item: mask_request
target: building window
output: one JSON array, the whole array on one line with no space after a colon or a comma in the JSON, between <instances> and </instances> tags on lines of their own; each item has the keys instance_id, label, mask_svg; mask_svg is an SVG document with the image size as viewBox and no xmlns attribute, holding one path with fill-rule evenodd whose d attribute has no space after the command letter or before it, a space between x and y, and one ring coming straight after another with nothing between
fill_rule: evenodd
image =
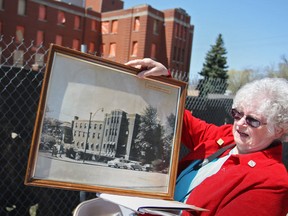
<instances>
[{"instance_id":1,"label":"building window","mask_svg":"<svg viewBox=\"0 0 288 216\"><path fill-rule=\"evenodd\" d=\"M139 31L140 29L140 17L135 17L134 21L134 25L133 30L135 31Z\"/></svg>"},{"instance_id":2,"label":"building window","mask_svg":"<svg viewBox=\"0 0 288 216\"><path fill-rule=\"evenodd\" d=\"M151 48L151 58L156 59L156 44L154 43L152 43Z\"/></svg>"},{"instance_id":3,"label":"building window","mask_svg":"<svg viewBox=\"0 0 288 216\"><path fill-rule=\"evenodd\" d=\"M18 0L18 15L26 15L26 0Z\"/></svg>"},{"instance_id":4,"label":"building window","mask_svg":"<svg viewBox=\"0 0 288 216\"><path fill-rule=\"evenodd\" d=\"M95 43L94 42L90 42L89 45L88 52L90 53L94 53L95 51Z\"/></svg>"},{"instance_id":5,"label":"building window","mask_svg":"<svg viewBox=\"0 0 288 216\"><path fill-rule=\"evenodd\" d=\"M132 54L130 55L134 56L137 56L138 50L138 42L136 41L134 41L132 45Z\"/></svg>"},{"instance_id":6,"label":"building window","mask_svg":"<svg viewBox=\"0 0 288 216\"><path fill-rule=\"evenodd\" d=\"M3 10L4 8L4 0L0 0L0 10Z\"/></svg>"},{"instance_id":7,"label":"building window","mask_svg":"<svg viewBox=\"0 0 288 216\"><path fill-rule=\"evenodd\" d=\"M183 38L185 41L187 33L187 28L185 26L183 29Z\"/></svg>"},{"instance_id":8,"label":"building window","mask_svg":"<svg viewBox=\"0 0 288 216\"><path fill-rule=\"evenodd\" d=\"M118 28L118 20L113 20L112 23L112 27L111 32L115 34L116 32L117 34Z\"/></svg>"},{"instance_id":9,"label":"building window","mask_svg":"<svg viewBox=\"0 0 288 216\"><path fill-rule=\"evenodd\" d=\"M63 45L62 44L63 37L60 35L56 35L55 42L55 44L59 45Z\"/></svg>"},{"instance_id":10,"label":"building window","mask_svg":"<svg viewBox=\"0 0 288 216\"><path fill-rule=\"evenodd\" d=\"M175 37L178 37L179 33L179 24L177 22L175 25Z\"/></svg>"},{"instance_id":11,"label":"building window","mask_svg":"<svg viewBox=\"0 0 288 216\"><path fill-rule=\"evenodd\" d=\"M66 21L64 12L62 11L58 11L57 22L57 24L64 25Z\"/></svg>"},{"instance_id":12,"label":"building window","mask_svg":"<svg viewBox=\"0 0 288 216\"><path fill-rule=\"evenodd\" d=\"M22 50L16 50L14 51L13 60L13 65L15 65L17 67L22 67L23 65L23 61L24 51Z\"/></svg>"},{"instance_id":13,"label":"building window","mask_svg":"<svg viewBox=\"0 0 288 216\"><path fill-rule=\"evenodd\" d=\"M182 38L183 38L183 26L181 25L179 25L179 37Z\"/></svg>"},{"instance_id":14,"label":"building window","mask_svg":"<svg viewBox=\"0 0 288 216\"><path fill-rule=\"evenodd\" d=\"M177 54L177 61L179 62L181 59L181 49L182 48L178 47Z\"/></svg>"},{"instance_id":15,"label":"building window","mask_svg":"<svg viewBox=\"0 0 288 216\"><path fill-rule=\"evenodd\" d=\"M182 49L181 52L182 50L181 57L181 62L185 63L184 62L185 56L185 51L182 47Z\"/></svg>"},{"instance_id":16,"label":"building window","mask_svg":"<svg viewBox=\"0 0 288 216\"><path fill-rule=\"evenodd\" d=\"M97 31L97 30L96 27L97 29L97 24L96 20L91 20L91 31Z\"/></svg>"},{"instance_id":17,"label":"building window","mask_svg":"<svg viewBox=\"0 0 288 216\"><path fill-rule=\"evenodd\" d=\"M178 47L174 46L173 51L173 56L172 58L175 62L176 60L177 52L177 48Z\"/></svg>"},{"instance_id":18,"label":"building window","mask_svg":"<svg viewBox=\"0 0 288 216\"><path fill-rule=\"evenodd\" d=\"M74 19L74 29L75 29L79 30L80 28L80 26L81 20L79 16L75 16Z\"/></svg>"},{"instance_id":19,"label":"building window","mask_svg":"<svg viewBox=\"0 0 288 216\"><path fill-rule=\"evenodd\" d=\"M16 29L16 42L22 42L24 38L24 27L22 26L17 26Z\"/></svg>"},{"instance_id":20,"label":"building window","mask_svg":"<svg viewBox=\"0 0 288 216\"><path fill-rule=\"evenodd\" d=\"M73 39L72 45L72 49L79 50L80 46L80 41L77 39Z\"/></svg>"},{"instance_id":21,"label":"building window","mask_svg":"<svg viewBox=\"0 0 288 216\"><path fill-rule=\"evenodd\" d=\"M109 57L115 57L116 55L116 43L110 43L109 53Z\"/></svg>"},{"instance_id":22,"label":"building window","mask_svg":"<svg viewBox=\"0 0 288 216\"><path fill-rule=\"evenodd\" d=\"M42 31L37 31L36 42L36 46L40 46L44 41L44 32Z\"/></svg>"},{"instance_id":23,"label":"building window","mask_svg":"<svg viewBox=\"0 0 288 216\"><path fill-rule=\"evenodd\" d=\"M158 20L154 20L153 27L153 33L157 35L159 34L159 21Z\"/></svg>"},{"instance_id":24,"label":"building window","mask_svg":"<svg viewBox=\"0 0 288 216\"><path fill-rule=\"evenodd\" d=\"M104 21L106 22L102 22L101 25L101 33L104 34L108 34L109 32L109 21Z\"/></svg>"},{"instance_id":25,"label":"building window","mask_svg":"<svg viewBox=\"0 0 288 216\"><path fill-rule=\"evenodd\" d=\"M46 20L47 19L46 14L46 10L47 10L46 6L42 5L39 5L38 18L40 20Z\"/></svg>"},{"instance_id":26,"label":"building window","mask_svg":"<svg viewBox=\"0 0 288 216\"><path fill-rule=\"evenodd\" d=\"M105 44L101 44L100 49L100 55L103 56L104 56L105 52Z\"/></svg>"},{"instance_id":27,"label":"building window","mask_svg":"<svg viewBox=\"0 0 288 216\"><path fill-rule=\"evenodd\" d=\"M36 53L35 56L35 63L40 66L44 66L44 59L45 55L41 53Z\"/></svg>"}]
</instances>

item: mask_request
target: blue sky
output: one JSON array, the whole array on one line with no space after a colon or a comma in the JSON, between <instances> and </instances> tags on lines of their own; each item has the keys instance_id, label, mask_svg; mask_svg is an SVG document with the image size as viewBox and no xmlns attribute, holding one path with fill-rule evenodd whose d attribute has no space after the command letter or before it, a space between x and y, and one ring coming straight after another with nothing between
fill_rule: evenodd
<instances>
[{"instance_id":1,"label":"blue sky","mask_svg":"<svg viewBox=\"0 0 288 216\"><path fill-rule=\"evenodd\" d=\"M190 72L190 77L197 77L198 72L201 71L206 54L210 49L211 45L215 44L218 34L222 34L227 52L228 69L242 70L247 68L262 69L268 66L276 66L281 60L281 56L285 55L288 59L288 28L287 24L288 18L288 0L243 0L239 1L233 0L124 0L124 8L128 8L142 4L148 4L156 9L161 10L176 8L183 8L191 17L191 24L195 26Z\"/></svg>"}]
</instances>

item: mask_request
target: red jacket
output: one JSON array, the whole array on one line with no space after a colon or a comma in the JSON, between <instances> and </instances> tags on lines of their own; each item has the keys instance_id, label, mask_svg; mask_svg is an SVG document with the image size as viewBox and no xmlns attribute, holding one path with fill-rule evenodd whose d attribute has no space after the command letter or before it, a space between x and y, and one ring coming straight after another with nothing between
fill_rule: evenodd
<instances>
[{"instance_id":1,"label":"red jacket","mask_svg":"<svg viewBox=\"0 0 288 216\"><path fill-rule=\"evenodd\" d=\"M288 178L286 169L282 162L282 146L280 142L278 145L269 148L262 151L248 154L233 155L226 161L218 172L205 180L193 190L186 203L211 210L208 212L200 213L199 215L227 216L231 215L235 216L253 216L285 216L288 212ZM203 159L216 151L221 147L217 142L221 143L223 140L223 146L233 143L232 125L217 126L212 124L207 123L192 116L190 112L186 110L184 114L183 124L182 141L192 152L182 159L179 165L180 171L184 169L190 162L196 159ZM254 167L247 163L252 160L256 163ZM227 155L228 149L222 156ZM184 215L189 215L189 213L184 213Z\"/></svg>"}]
</instances>

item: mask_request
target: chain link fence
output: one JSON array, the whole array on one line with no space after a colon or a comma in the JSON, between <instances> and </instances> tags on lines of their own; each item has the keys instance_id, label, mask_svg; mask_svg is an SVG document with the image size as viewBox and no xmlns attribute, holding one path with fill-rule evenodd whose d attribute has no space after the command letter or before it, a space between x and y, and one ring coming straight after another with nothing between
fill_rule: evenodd
<instances>
[{"instance_id":1,"label":"chain link fence","mask_svg":"<svg viewBox=\"0 0 288 216\"><path fill-rule=\"evenodd\" d=\"M72 191L33 187L28 187L24 185L24 180L28 158L30 145L32 138L33 128L36 115L38 101L40 96L41 86L45 69L45 59L49 50L42 46L35 47L32 41L28 46L24 41L20 43L16 42L13 38L8 39L1 35L0 42L1 51L0 84L0 109L1 113L0 118L0 136L1 156L0 154L1 167L0 171L1 180L0 184L1 190L1 205L0 216L13 215L35 215L39 216L44 215L59 216L72 215L72 211L80 201L80 196L79 191Z\"/></svg>"},{"instance_id":2,"label":"chain link fence","mask_svg":"<svg viewBox=\"0 0 288 216\"><path fill-rule=\"evenodd\" d=\"M33 128L36 115L38 101L40 96L41 86L45 70L45 63L48 53L48 49L42 46L36 47L32 42L28 45L24 42L18 43L12 38L5 41L5 37L1 35L0 42L1 55L0 58L0 109L1 113L0 118L0 138L1 153L0 157L1 165L1 180L0 184L1 190L1 216L9 215L58 216L72 215L73 210L82 200L96 197L94 193L88 193L56 189L36 187L29 187L24 185L24 180L28 158L30 144L32 139ZM219 125L233 122L229 115L232 102L232 98L217 98L217 95L209 95L206 97L188 96L186 102L186 108L192 111L194 115L207 121ZM186 150L182 150L183 155Z\"/></svg>"}]
</instances>

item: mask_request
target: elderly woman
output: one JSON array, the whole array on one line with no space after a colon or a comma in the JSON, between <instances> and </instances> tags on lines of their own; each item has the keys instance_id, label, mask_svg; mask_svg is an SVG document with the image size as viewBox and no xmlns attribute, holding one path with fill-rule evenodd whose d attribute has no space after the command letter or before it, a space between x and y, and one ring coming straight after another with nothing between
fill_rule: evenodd
<instances>
[{"instance_id":1,"label":"elderly woman","mask_svg":"<svg viewBox=\"0 0 288 216\"><path fill-rule=\"evenodd\" d=\"M288 178L286 169L281 161L282 155L282 147L281 138L288 133L288 83L286 79L270 78L265 78L247 84L240 89L235 96L231 113L235 124L229 125L217 126L193 117L190 111L185 110L183 121L182 143L190 149L190 153L180 161L179 168L180 173L177 180L175 196L176 200L208 209L210 212L201 212L200 215L254 215L285 216L288 212ZM127 65L144 69L138 76L140 77L165 75L169 77L169 71L161 64L150 59L131 60ZM187 211L182 215L190 215ZM203 159L209 158L203 164Z\"/></svg>"}]
</instances>

